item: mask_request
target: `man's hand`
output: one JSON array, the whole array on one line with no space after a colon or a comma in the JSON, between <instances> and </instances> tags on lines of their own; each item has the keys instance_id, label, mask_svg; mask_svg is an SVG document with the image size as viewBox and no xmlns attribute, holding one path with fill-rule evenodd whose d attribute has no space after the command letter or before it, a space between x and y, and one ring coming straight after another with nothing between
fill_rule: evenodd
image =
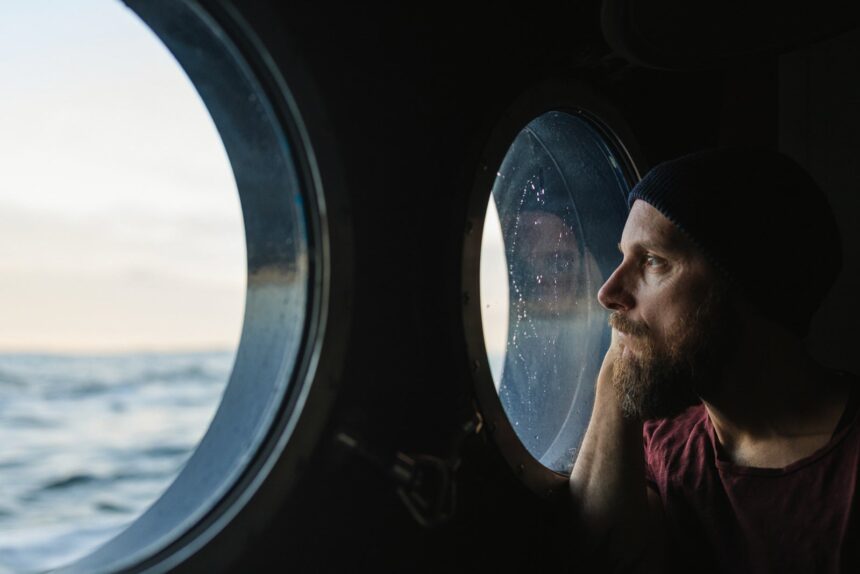
<instances>
[{"instance_id":1,"label":"man's hand","mask_svg":"<svg viewBox=\"0 0 860 574\"><path fill-rule=\"evenodd\" d=\"M617 330L611 329L611 340L610 345L603 359L601 367L598 375L597 386L598 390L606 389L612 385L613 374L615 365L622 355L622 344L618 341Z\"/></svg>"},{"instance_id":2,"label":"man's hand","mask_svg":"<svg viewBox=\"0 0 860 574\"><path fill-rule=\"evenodd\" d=\"M659 571L662 558L662 526L652 500L650 504L644 477L644 462L641 421L627 419L623 415L618 394L613 387L613 371L618 361L622 359L622 347L613 328L612 340L599 372L592 417L571 475L569 484L577 515L589 539L587 543L593 548L600 548L607 555L594 557L599 561L624 571L650 572Z\"/></svg>"}]
</instances>

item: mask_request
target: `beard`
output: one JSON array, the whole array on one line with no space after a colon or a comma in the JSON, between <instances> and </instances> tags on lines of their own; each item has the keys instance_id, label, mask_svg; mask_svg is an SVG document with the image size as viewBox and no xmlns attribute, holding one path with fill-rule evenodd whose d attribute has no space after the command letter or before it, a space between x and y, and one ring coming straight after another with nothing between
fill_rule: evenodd
<instances>
[{"instance_id":1,"label":"beard","mask_svg":"<svg viewBox=\"0 0 860 574\"><path fill-rule=\"evenodd\" d=\"M675 416L687 408L700 402L700 398L714 393L721 377L723 366L736 351L739 339L739 323L736 310L730 302L727 288L721 284L711 287L696 311L679 321L673 331L667 335L667 344L662 348L657 348L647 325L629 319L616 311L610 314L609 325L637 339L638 355L631 353L616 360L613 371L613 382L624 416L632 419L645 420Z\"/></svg>"}]
</instances>

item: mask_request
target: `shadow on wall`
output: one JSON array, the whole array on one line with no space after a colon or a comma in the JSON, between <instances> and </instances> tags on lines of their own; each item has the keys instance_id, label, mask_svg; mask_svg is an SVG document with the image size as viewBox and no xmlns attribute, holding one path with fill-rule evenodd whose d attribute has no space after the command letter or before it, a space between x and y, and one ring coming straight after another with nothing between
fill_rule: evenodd
<instances>
[{"instance_id":1,"label":"shadow on wall","mask_svg":"<svg viewBox=\"0 0 860 574\"><path fill-rule=\"evenodd\" d=\"M808 344L811 354L827 365L860 374L860 357L855 349L857 341L856 325L860 323L860 307L851 304L860 290L860 229L856 224L860 208L860 86L856 74L860 67L860 28L837 37L782 56L779 63L779 149L794 158L809 171L828 195L843 237L843 271L813 322ZM790 280L791 270L786 270L786 279Z\"/></svg>"}]
</instances>

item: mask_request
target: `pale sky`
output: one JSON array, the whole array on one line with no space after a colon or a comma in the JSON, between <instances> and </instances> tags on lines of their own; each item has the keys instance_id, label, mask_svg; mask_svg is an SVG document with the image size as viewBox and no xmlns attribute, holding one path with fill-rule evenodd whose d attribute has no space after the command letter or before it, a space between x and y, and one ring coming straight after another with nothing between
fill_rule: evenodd
<instances>
[{"instance_id":1,"label":"pale sky","mask_svg":"<svg viewBox=\"0 0 860 574\"><path fill-rule=\"evenodd\" d=\"M32 0L0 2L0 209L0 351L109 352L143 350L234 348L238 344L245 298L246 270L244 234L235 182L223 146L205 107L179 66L157 37L118 0Z\"/></svg>"},{"instance_id":2,"label":"pale sky","mask_svg":"<svg viewBox=\"0 0 860 574\"><path fill-rule=\"evenodd\" d=\"M493 380L498 391L501 382L509 328L509 288L508 269L503 238L503 233L495 201L491 195L489 200L486 218L484 223L480 261L480 298L485 347Z\"/></svg>"}]
</instances>

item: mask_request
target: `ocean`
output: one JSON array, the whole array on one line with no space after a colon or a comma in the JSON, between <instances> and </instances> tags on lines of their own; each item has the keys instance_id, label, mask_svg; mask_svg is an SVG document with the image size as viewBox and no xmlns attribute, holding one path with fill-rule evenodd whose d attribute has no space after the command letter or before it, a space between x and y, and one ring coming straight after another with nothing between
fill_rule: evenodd
<instances>
[{"instance_id":1,"label":"ocean","mask_svg":"<svg viewBox=\"0 0 860 574\"><path fill-rule=\"evenodd\" d=\"M39 572L62 565L84 555L114 536L150 506L174 479L205 432L217 408L233 364L234 352L215 351L188 353L155 353L97 356L73 356L25 354L0 354L0 574Z\"/></svg>"}]
</instances>

